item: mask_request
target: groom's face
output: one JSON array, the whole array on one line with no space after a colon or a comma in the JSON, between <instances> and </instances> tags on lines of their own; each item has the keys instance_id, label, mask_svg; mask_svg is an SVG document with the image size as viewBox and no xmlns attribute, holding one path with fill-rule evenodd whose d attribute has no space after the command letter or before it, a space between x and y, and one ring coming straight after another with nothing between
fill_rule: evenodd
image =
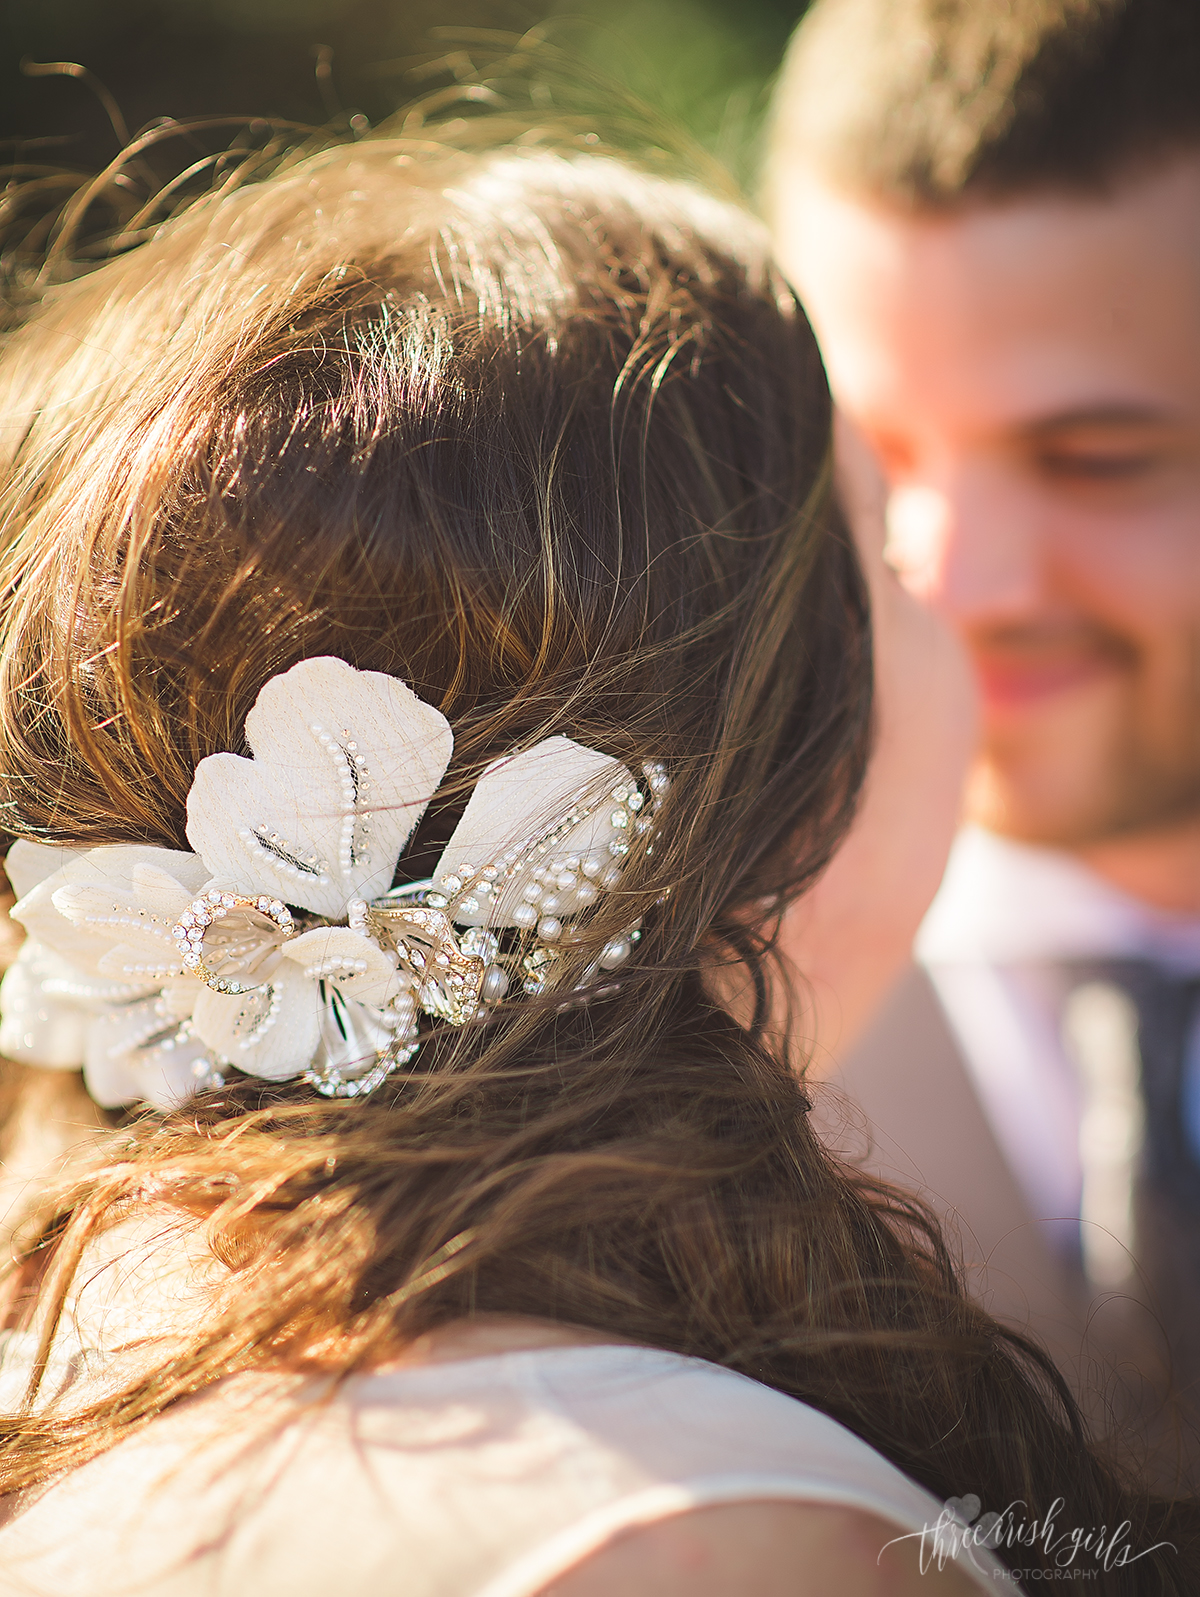
<instances>
[{"instance_id":1,"label":"groom's face","mask_svg":"<svg viewBox=\"0 0 1200 1597\"><path fill-rule=\"evenodd\" d=\"M974 817L1012 836L1070 846L1165 826L1200 812L1200 158L1197 153L1131 176L1106 195L1082 197L1046 192L939 213L904 212L845 197L798 172L785 192L778 242L821 339L837 400L874 446L889 483L889 559L911 590L943 611L964 638L982 690L985 737L969 794Z\"/></svg>"}]
</instances>

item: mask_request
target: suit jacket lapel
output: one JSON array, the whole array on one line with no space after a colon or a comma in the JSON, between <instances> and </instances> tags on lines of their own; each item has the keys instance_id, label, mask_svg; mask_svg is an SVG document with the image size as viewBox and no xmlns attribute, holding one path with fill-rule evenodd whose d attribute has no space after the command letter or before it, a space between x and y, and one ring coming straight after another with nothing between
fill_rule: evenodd
<instances>
[{"instance_id":1,"label":"suit jacket lapel","mask_svg":"<svg viewBox=\"0 0 1200 1597\"><path fill-rule=\"evenodd\" d=\"M1078 1362L1085 1319L1085 1296L1081 1275L1055 1255L998 1146L933 988L924 972L913 966L899 984L866 1037L814 1092L816 1121L826 1144L869 1173L920 1193L932 1205L961 1249L972 1292L993 1315L1016 1330L1033 1330L1067 1371Z\"/></svg>"}]
</instances>

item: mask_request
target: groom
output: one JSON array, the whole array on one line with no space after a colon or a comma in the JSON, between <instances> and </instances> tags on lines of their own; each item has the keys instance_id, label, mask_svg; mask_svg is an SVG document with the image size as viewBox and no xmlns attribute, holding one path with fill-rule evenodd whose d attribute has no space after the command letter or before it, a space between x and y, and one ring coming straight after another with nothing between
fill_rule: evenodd
<instances>
[{"instance_id":1,"label":"groom","mask_svg":"<svg viewBox=\"0 0 1200 1597\"><path fill-rule=\"evenodd\" d=\"M1185 0L815 0L793 43L778 100L771 187L779 247L819 333L839 406L871 444L888 480L888 559L908 589L945 614L966 645L982 695L985 733L968 789L967 823L917 947L917 967L843 1066L840 1081L875 1128L875 1166L920 1187L957 1218L994 1310L1043 1333L1067 1363L1080 1354L1083 1317L1098 1305L1089 1350L1127 1353L1141 1376L1160 1384L1168 1343L1180 1385L1200 1384L1200 6Z\"/></svg>"}]
</instances>

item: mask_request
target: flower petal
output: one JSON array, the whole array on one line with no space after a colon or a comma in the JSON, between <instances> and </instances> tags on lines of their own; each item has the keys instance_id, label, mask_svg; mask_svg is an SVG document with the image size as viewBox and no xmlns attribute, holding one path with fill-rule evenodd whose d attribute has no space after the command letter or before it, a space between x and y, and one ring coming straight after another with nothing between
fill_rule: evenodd
<instances>
[{"instance_id":1,"label":"flower petal","mask_svg":"<svg viewBox=\"0 0 1200 1597\"><path fill-rule=\"evenodd\" d=\"M540 887L532 872L547 869L552 861L575 858L575 869L559 873L566 880L546 884L545 893L558 899L549 912L557 918L577 913L596 895L594 885L625 851L625 840L633 820L625 802L638 791L627 769L614 759L558 736L542 741L529 750L494 763L483 774L434 872L435 885L450 901L449 915L459 925L501 927L519 925L529 910L526 891ZM594 868L583 874L584 862Z\"/></svg>"},{"instance_id":2,"label":"flower petal","mask_svg":"<svg viewBox=\"0 0 1200 1597\"><path fill-rule=\"evenodd\" d=\"M394 957L390 958L377 944L357 931L342 927L320 927L282 944L281 954L298 965L307 979L313 982L324 981L358 1002L383 1007L407 984L398 973Z\"/></svg>"},{"instance_id":3,"label":"flower petal","mask_svg":"<svg viewBox=\"0 0 1200 1597\"><path fill-rule=\"evenodd\" d=\"M51 845L37 844L25 839L19 839L10 848L4 862L4 868L17 899L22 898L41 882L61 869L71 861L82 856L83 851Z\"/></svg>"},{"instance_id":4,"label":"flower petal","mask_svg":"<svg viewBox=\"0 0 1200 1597\"><path fill-rule=\"evenodd\" d=\"M52 950L77 970L95 974L99 962L112 946L111 942L82 927L77 927L56 909L53 902L53 893L61 883L65 872L60 871L36 885L11 908L11 917L23 925L29 938Z\"/></svg>"},{"instance_id":5,"label":"flower petal","mask_svg":"<svg viewBox=\"0 0 1200 1597\"><path fill-rule=\"evenodd\" d=\"M42 989L45 978L72 970L61 959L36 941L27 940L0 984L0 1052L10 1059L47 1068L74 1069L83 1065L86 1031L90 1016L86 1010L69 1003L49 1000Z\"/></svg>"},{"instance_id":6,"label":"flower petal","mask_svg":"<svg viewBox=\"0 0 1200 1597\"><path fill-rule=\"evenodd\" d=\"M319 1039L318 986L290 962L281 960L269 979L248 994L223 994L206 987L199 992L192 1017L196 1034L206 1042L219 1059L244 1072L269 1080L285 1080L303 1073L311 1063Z\"/></svg>"},{"instance_id":7,"label":"flower petal","mask_svg":"<svg viewBox=\"0 0 1200 1597\"><path fill-rule=\"evenodd\" d=\"M193 978L184 978L164 985L160 996L166 1011L174 1020L181 1021L191 1017L202 986Z\"/></svg>"},{"instance_id":8,"label":"flower petal","mask_svg":"<svg viewBox=\"0 0 1200 1597\"><path fill-rule=\"evenodd\" d=\"M196 1089L200 1077L208 1074L209 1051L186 1024L181 1027L158 997L112 1009L91 1021L87 1032L84 1074L89 1094L104 1108L144 1101L162 1109L176 1106Z\"/></svg>"},{"instance_id":9,"label":"flower petal","mask_svg":"<svg viewBox=\"0 0 1200 1597\"><path fill-rule=\"evenodd\" d=\"M352 899L376 897L389 889L401 849L418 822L448 765L454 741L446 719L396 679L381 673L358 671L336 658L304 661L266 683L245 722L253 761L230 754L217 754L200 762L188 800L188 838L218 880L244 884L243 890L268 888L285 902L337 919Z\"/></svg>"},{"instance_id":10,"label":"flower petal","mask_svg":"<svg viewBox=\"0 0 1200 1597\"><path fill-rule=\"evenodd\" d=\"M394 1009L377 1007L346 998L337 990L327 988L319 1010L320 1040L314 1067L325 1079L334 1074L343 1081L360 1080L379 1064L381 1054L393 1048L399 1040L416 1035L412 1014L400 1017Z\"/></svg>"},{"instance_id":11,"label":"flower petal","mask_svg":"<svg viewBox=\"0 0 1200 1597\"><path fill-rule=\"evenodd\" d=\"M95 973L114 944L133 942L168 961L175 949L169 933L173 918L166 915L163 900L168 895L184 907L206 874L202 863L195 855L185 852L129 846L112 846L74 854L61 869L40 881L13 907L12 914L36 938L82 969Z\"/></svg>"}]
</instances>

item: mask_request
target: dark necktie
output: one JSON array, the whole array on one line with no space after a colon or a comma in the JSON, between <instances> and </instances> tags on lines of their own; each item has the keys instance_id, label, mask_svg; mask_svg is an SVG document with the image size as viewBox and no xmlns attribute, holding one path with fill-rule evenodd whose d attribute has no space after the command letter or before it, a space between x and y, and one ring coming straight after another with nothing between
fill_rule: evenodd
<instances>
[{"instance_id":1,"label":"dark necktie","mask_svg":"<svg viewBox=\"0 0 1200 1597\"><path fill-rule=\"evenodd\" d=\"M1148 1304L1153 1321L1142 1320L1143 1358L1130 1345L1129 1355L1147 1377L1168 1348L1175 1389L1191 1404L1200 1406L1200 1130L1189 1049L1200 1008L1200 977L1180 977L1141 960L1081 961L1065 967L1070 990L1066 1013L1069 1021L1073 999L1097 993L1096 984L1126 996L1133 1048L1128 1096L1122 1100L1120 1082L1110 1087L1110 1111L1127 1108L1135 1135L1127 1168L1125 1201L1130 1234L1121 1240L1133 1253L1128 1281L1094 1281L1093 1285L1117 1285ZM1119 1039L1109 1039L1109 1060L1079 1058L1087 1029L1076 1027L1075 1048L1083 1079L1086 1123L1088 1091L1104 1090L1104 1069L1120 1071ZM1107 1128L1119 1153L1122 1128L1101 1125L1100 1158L1104 1157L1103 1134ZM1103 1056L1105 1038L1094 1036L1095 1051ZM1084 1150L1085 1190L1088 1178L1088 1157ZM1103 1247L1092 1254L1104 1259ZM1084 1236L1084 1259L1090 1252Z\"/></svg>"},{"instance_id":2,"label":"dark necktie","mask_svg":"<svg viewBox=\"0 0 1200 1597\"><path fill-rule=\"evenodd\" d=\"M1136 1009L1137 1044L1144 1115L1144 1134L1139 1176L1141 1185L1154 1190L1200 1220L1200 1148L1195 1139L1195 1116L1189 1112L1188 1047L1200 1002L1200 976L1178 977L1144 960L1081 961L1066 966L1073 989L1095 981L1109 984L1126 994Z\"/></svg>"}]
</instances>

